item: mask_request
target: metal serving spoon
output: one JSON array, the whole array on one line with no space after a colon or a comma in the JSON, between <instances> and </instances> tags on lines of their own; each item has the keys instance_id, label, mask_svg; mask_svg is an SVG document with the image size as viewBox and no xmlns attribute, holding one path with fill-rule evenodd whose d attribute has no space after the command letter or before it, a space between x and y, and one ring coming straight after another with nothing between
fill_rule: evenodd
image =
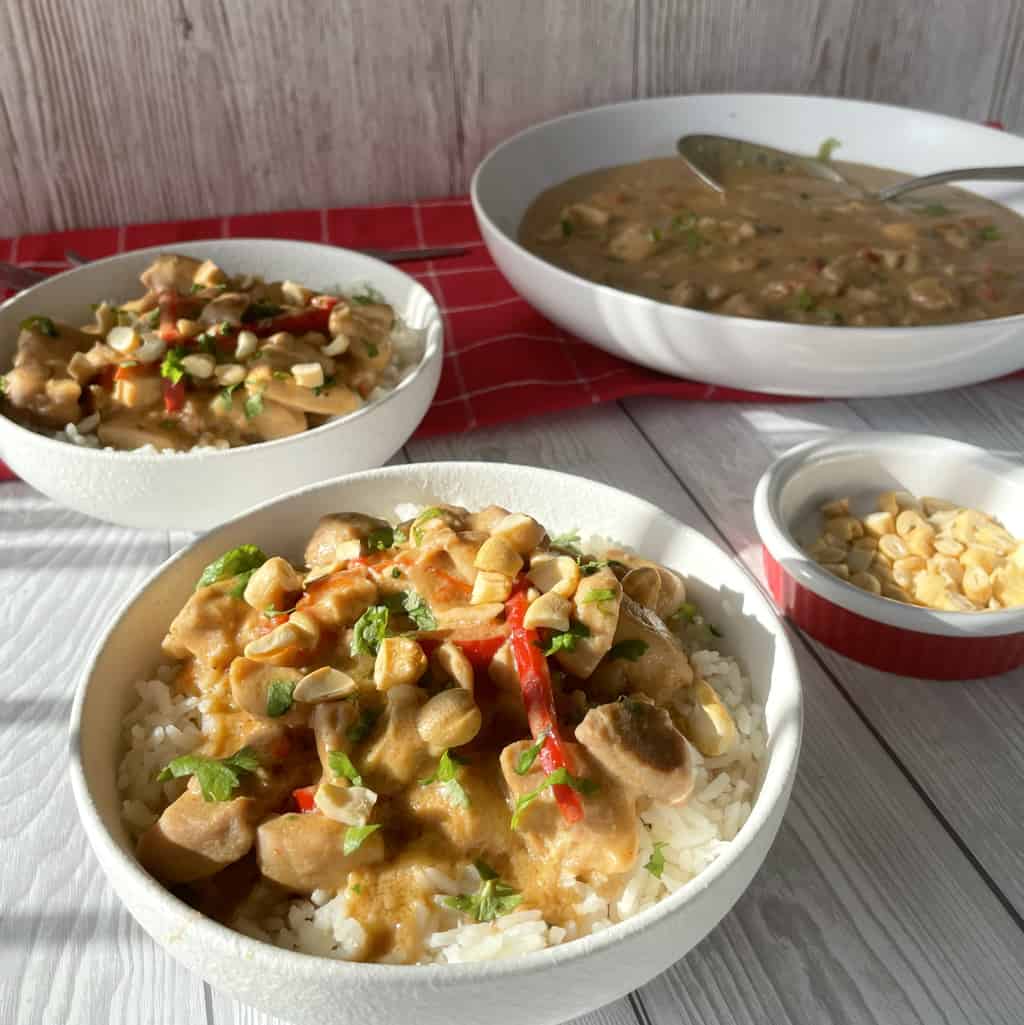
<instances>
[{"instance_id":1,"label":"metal serving spoon","mask_svg":"<svg viewBox=\"0 0 1024 1025\"><path fill-rule=\"evenodd\" d=\"M800 155L751 142L717 135L695 134L681 137L677 143L678 153L700 180L721 194L726 191L720 180L725 169L732 167L761 167L780 172L796 170L808 176L847 186L853 185L828 161ZM882 201L889 201L910 191L955 181L1024 181L1024 166L964 168L912 178L866 196Z\"/></svg>"},{"instance_id":2,"label":"metal serving spoon","mask_svg":"<svg viewBox=\"0 0 1024 1025\"><path fill-rule=\"evenodd\" d=\"M464 255L467 251L466 247L454 246L393 250L362 249L357 251L388 263L399 263L417 260L440 259ZM7 263L0 262L0 288L25 289L45 280L50 276L34 270ZM78 266L88 262L72 250L66 250L65 255L67 261L73 265Z\"/></svg>"}]
</instances>

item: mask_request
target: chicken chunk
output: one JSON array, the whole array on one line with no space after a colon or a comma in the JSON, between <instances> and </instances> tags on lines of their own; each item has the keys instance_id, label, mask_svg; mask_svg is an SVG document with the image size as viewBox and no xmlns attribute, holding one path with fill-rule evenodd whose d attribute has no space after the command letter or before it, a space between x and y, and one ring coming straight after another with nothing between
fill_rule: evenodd
<instances>
[{"instance_id":1,"label":"chicken chunk","mask_svg":"<svg viewBox=\"0 0 1024 1025\"><path fill-rule=\"evenodd\" d=\"M231 662L229 676L232 697L238 708L259 719L269 719L290 726L300 726L306 722L306 710L300 703L293 704L289 710L276 716L271 716L268 701L273 683L278 682L293 686L304 675L298 670L287 667L279 667L240 656Z\"/></svg>"},{"instance_id":2,"label":"chicken chunk","mask_svg":"<svg viewBox=\"0 0 1024 1025\"><path fill-rule=\"evenodd\" d=\"M358 849L347 856L343 851L347 826L319 813L303 814L290 813L270 818L261 824L256 832L256 853L260 870L265 877L292 892L309 894L318 889L334 892L344 887L350 870L381 861L385 854L385 846L379 831L366 837Z\"/></svg>"},{"instance_id":3,"label":"chicken chunk","mask_svg":"<svg viewBox=\"0 0 1024 1025\"><path fill-rule=\"evenodd\" d=\"M165 883L173 885L210 877L245 855L251 849L256 833L254 823L254 802L248 796L222 802L206 802L192 781L189 786L163 813L158 821L141 835L137 850L138 859L149 872Z\"/></svg>"},{"instance_id":4,"label":"chicken chunk","mask_svg":"<svg viewBox=\"0 0 1024 1025\"><path fill-rule=\"evenodd\" d=\"M574 596L574 618L588 628L589 635L578 639L574 649L560 649L555 656L566 671L582 679L589 677L612 645L619 617L619 609L622 598L622 589L616 576L610 568L605 567L582 579Z\"/></svg>"},{"instance_id":5,"label":"chicken chunk","mask_svg":"<svg viewBox=\"0 0 1024 1025\"><path fill-rule=\"evenodd\" d=\"M576 738L608 774L634 795L680 805L690 797L694 781L692 752L688 741L675 727L668 712L643 699L631 697L590 709L575 731Z\"/></svg>"},{"instance_id":6,"label":"chicken chunk","mask_svg":"<svg viewBox=\"0 0 1024 1025\"><path fill-rule=\"evenodd\" d=\"M423 693L407 683L387 690L382 724L378 725L375 739L362 758L361 768L372 789L380 793L394 793L432 771L430 766L431 758L427 745L417 730L418 714Z\"/></svg>"},{"instance_id":7,"label":"chicken chunk","mask_svg":"<svg viewBox=\"0 0 1024 1025\"><path fill-rule=\"evenodd\" d=\"M584 819L570 825L566 823L557 805L551 788L546 789L523 811L518 829L533 857L558 863L574 874L595 872L610 875L628 871L635 863L638 847L635 799L578 744L564 744L575 767L575 774L592 780L598 788L594 793L580 797L584 805ZM499 758L512 804L520 797L538 788L546 777L538 761L530 772L521 777L515 770L516 761L532 742L525 740L506 746Z\"/></svg>"},{"instance_id":8,"label":"chicken chunk","mask_svg":"<svg viewBox=\"0 0 1024 1025\"><path fill-rule=\"evenodd\" d=\"M363 540L376 531L385 531L389 529L388 521L360 513L341 512L325 515L320 519L306 547L304 557L306 565L310 568L321 565L330 565L336 561L338 544L353 540Z\"/></svg>"},{"instance_id":9,"label":"chicken chunk","mask_svg":"<svg viewBox=\"0 0 1024 1025\"><path fill-rule=\"evenodd\" d=\"M171 289L181 294L189 294L196 274L202 265L199 260L177 254L162 254L141 274L141 282L148 289L154 290Z\"/></svg>"},{"instance_id":10,"label":"chicken chunk","mask_svg":"<svg viewBox=\"0 0 1024 1025\"><path fill-rule=\"evenodd\" d=\"M196 590L172 622L163 644L165 652L175 658L180 657L185 653L193 655L199 662L217 669L222 669L241 654L260 614L230 593L238 586L232 578Z\"/></svg>"},{"instance_id":11,"label":"chicken chunk","mask_svg":"<svg viewBox=\"0 0 1024 1025\"><path fill-rule=\"evenodd\" d=\"M299 601L297 608L308 613L320 624L329 629L340 629L351 625L377 600L378 590L362 569L338 571L309 584L306 597Z\"/></svg>"}]
</instances>

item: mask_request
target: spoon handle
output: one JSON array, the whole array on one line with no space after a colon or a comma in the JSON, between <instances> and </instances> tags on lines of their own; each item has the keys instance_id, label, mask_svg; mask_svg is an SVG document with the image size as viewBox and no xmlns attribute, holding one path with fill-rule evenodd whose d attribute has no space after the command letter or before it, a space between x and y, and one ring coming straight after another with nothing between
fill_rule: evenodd
<instances>
[{"instance_id":1,"label":"spoon handle","mask_svg":"<svg viewBox=\"0 0 1024 1025\"><path fill-rule=\"evenodd\" d=\"M954 181L1024 181L1024 166L1006 166L1004 167L970 168L954 170L913 178L881 190L877 194L877 200L888 201L910 191L925 187L939 185Z\"/></svg>"}]
</instances>

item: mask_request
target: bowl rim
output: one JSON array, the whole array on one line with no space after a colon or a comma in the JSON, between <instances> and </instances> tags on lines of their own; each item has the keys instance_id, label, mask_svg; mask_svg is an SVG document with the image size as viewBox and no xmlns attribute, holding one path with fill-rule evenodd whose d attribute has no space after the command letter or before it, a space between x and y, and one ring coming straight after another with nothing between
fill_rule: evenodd
<instances>
[{"instance_id":1,"label":"bowl rim","mask_svg":"<svg viewBox=\"0 0 1024 1025\"><path fill-rule=\"evenodd\" d=\"M108 264L124 262L134 257L184 251L208 244L249 247L255 244L297 246L356 256L404 277L428 299L427 312L433 323L422 329L424 336L424 354L398 384L384 395L342 416L332 418L320 425L286 437L221 449L210 446L179 451L160 451L122 450L76 445L22 425L0 412L0 426L49 445L60 446L60 451L72 450L82 454L83 458L118 462L153 462L216 459L223 459L256 449L267 451L301 443L306 439L353 423L379 409L404 392L436 361L444 359L444 320L438 301L423 284L397 267L358 251L339 246L293 239L234 236L230 238L211 238L169 243L130 250L99 259L63 271L13 295L0 304L1 313L51 283L83 271Z\"/></svg>"},{"instance_id":2,"label":"bowl rim","mask_svg":"<svg viewBox=\"0 0 1024 1025\"><path fill-rule=\"evenodd\" d=\"M480 195L480 179L505 151L521 143L532 135L570 121L629 106L664 104L682 100L707 99L744 101L753 99L806 101L815 104L838 104L851 107L881 108L931 119L964 128L993 131L1000 129L939 113L901 105L815 94L754 92L707 92L630 99L577 110L529 126L497 144L483 158L473 173L470 186L470 195L474 212L483 227L511 246L533 271L549 274L566 285L573 284L595 290L599 296L628 302L646 310L673 311L667 316L694 317L699 322L712 318L754 331L767 332L782 327L799 335L808 335L812 332L827 332L832 340L859 332L893 340L901 333L911 331L922 334L926 331L947 335L981 325L1012 328L1024 324L1024 313L992 318L943 324L864 326L858 325L811 324L745 317L679 306L596 282L559 267L526 249L517 238L509 234L490 216ZM1002 132L1005 137L1016 139L1024 146L1024 139L1010 132Z\"/></svg>"},{"instance_id":3,"label":"bowl rim","mask_svg":"<svg viewBox=\"0 0 1024 1025\"><path fill-rule=\"evenodd\" d=\"M1024 607L990 611L948 612L924 608L869 593L825 571L800 548L781 512L781 494L786 485L811 466L829 457L902 448L921 448L924 454L934 453L937 445L970 463L995 473L1023 473L1024 467L973 445L936 435L901 432L851 431L834 433L796 445L779 456L761 476L755 490L753 504L755 524L762 543L779 567L798 584L833 604L878 623L918 633L957 637L973 636L996 637L1024 632Z\"/></svg>"},{"instance_id":4,"label":"bowl rim","mask_svg":"<svg viewBox=\"0 0 1024 1025\"><path fill-rule=\"evenodd\" d=\"M334 487L402 477L411 471L428 475L457 466L466 473L495 472L495 463L477 461L429 462L384 467L340 476L298 489L254 507L200 536L155 568L118 607L102 634L92 646L76 685L69 725L69 774L80 818L105 874L120 898L120 888L112 878L121 873L149 902L190 917L194 944L234 947L246 958L275 957L292 976L310 977L327 972L343 977L357 972L366 982L399 983L418 980L433 986L485 981L497 977L526 975L541 967L574 961L626 939L685 907L711 886L744 855L780 803L785 806L796 772L803 731L803 696L799 667L782 618L746 569L698 529L684 524L652 503L606 484L559 471L517 464L499 463L501 475L546 477L554 488L580 482L618 496L625 496L650 514L668 519L678 531L696 535L749 577L747 593L778 626L774 650L782 682L780 719L788 725L769 740L765 775L750 814L726 850L692 880L629 919L577 940L506 959L438 965L395 965L344 961L285 949L254 939L201 914L167 890L116 842L105 825L92 798L82 759L81 717L95 664L130 609L143 599L170 567L184 558L213 534L232 533L250 516L317 491Z\"/></svg>"}]
</instances>

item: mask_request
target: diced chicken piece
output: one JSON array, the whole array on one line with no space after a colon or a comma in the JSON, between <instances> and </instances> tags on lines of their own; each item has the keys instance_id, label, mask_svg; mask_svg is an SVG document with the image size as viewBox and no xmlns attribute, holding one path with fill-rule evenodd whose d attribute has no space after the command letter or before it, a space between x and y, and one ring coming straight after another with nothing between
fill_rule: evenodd
<instances>
[{"instance_id":1,"label":"diced chicken piece","mask_svg":"<svg viewBox=\"0 0 1024 1025\"><path fill-rule=\"evenodd\" d=\"M189 786L178 799L165 809L158 821L141 835L137 850L139 861L152 874L166 884L173 885L209 877L245 855L251 848L255 838L253 801L245 796L222 802L206 802L191 781Z\"/></svg>"},{"instance_id":2,"label":"diced chicken piece","mask_svg":"<svg viewBox=\"0 0 1024 1025\"><path fill-rule=\"evenodd\" d=\"M607 247L609 255L616 259L629 263L642 261L652 255L658 246L653 233L650 229L642 225L632 224L625 227L610 239Z\"/></svg>"},{"instance_id":3,"label":"diced chicken piece","mask_svg":"<svg viewBox=\"0 0 1024 1025\"><path fill-rule=\"evenodd\" d=\"M161 254L141 275L142 284L150 290L172 289L181 294L188 294L201 266L201 262L190 257L175 254Z\"/></svg>"},{"instance_id":4,"label":"diced chicken piece","mask_svg":"<svg viewBox=\"0 0 1024 1025\"><path fill-rule=\"evenodd\" d=\"M362 397L340 382L328 383L316 389L303 386L290 377L286 379L272 377L260 379L258 369L250 373L249 381L258 382L266 399L290 408L320 416L343 416L359 408L363 403Z\"/></svg>"},{"instance_id":5,"label":"diced chicken piece","mask_svg":"<svg viewBox=\"0 0 1024 1025\"><path fill-rule=\"evenodd\" d=\"M305 724L307 713L305 707L296 703L285 713L271 717L267 702L271 692L271 684L276 681L294 685L304 674L291 667L279 667L240 656L231 662L229 676L232 697L236 705L250 715L264 720L269 719L285 725L296 726Z\"/></svg>"},{"instance_id":6,"label":"diced chicken piece","mask_svg":"<svg viewBox=\"0 0 1024 1025\"><path fill-rule=\"evenodd\" d=\"M374 741L362 757L361 770L372 788L379 793L393 793L432 771L430 765L431 757L426 743L416 729L422 692L410 685L402 685L387 690L385 707Z\"/></svg>"},{"instance_id":7,"label":"diced chicken piece","mask_svg":"<svg viewBox=\"0 0 1024 1025\"><path fill-rule=\"evenodd\" d=\"M185 450L191 447L192 441L186 434L171 427L165 426L134 411L127 410L112 415L102 421L97 428L97 436L103 445L123 450L130 450L149 445L159 450Z\"/></svg>"},{"instance_id":8,"label":"diced chicken piece","mask_svg":"<svg viewBox=\"0 0 1024 1025\"><path fill-rule=\"evenodd\" d=\"M644 608L625 595L622 602L613 642L640 641L646 646L642 653L634 659L615 659L601 664L591 676L587 690L594 696L607 700L629 693L642 693L659 702L667 701L681 688L691 685L694 677L688 658L678 639L657 615Z\"/></svg>"},{"instance_id":9,"label":"diced chicken piece","mask_svg":"<svg viewBox=\"0 0 1024 1025\"><path fill-rule=\"evenodd\" d=\"M289 374L293 365L300 364L317 363L321 366L326 377L335 374L336 364L333 358L324 354L321 347L312 344L287 332L279 332L269 337L259 351L256 365L267 367L272 371L282 371Z\"/></svg>"},{"instance_id":10,"label":"diced chicken piece","mask_svg":"<svg viewBox=\"0 0 1024 1025\"><path fill-rule=\"evenodd\" d=\"M526 808L520 819L519 831L533 857L558 864L576 875L592 872L612 875L627 871L634 866L638 848L635 799L578 745L567 742L565 746L574 765L576 775L592 780L599 787L595 793L581 796L584 808L584 819L570 825L565 823L550 787ZM500 756L501 769L509 791L510 803L540 786L546 774L537 761L530 772L522 776L515 772L516 760L531 744L525 740L506 746Z\"/></svg>"},{"instance_id":11,"label":"diced chicken piece","mask_svg":"<svg viewBox=\"0 0 1024 1025\"><path fill-rule=\"evenodd\" d=\"M225 668L232 660L240 655L260 615L230 593L237 586L232 578L195 590L172 623L163 644L165 651L173 657L181 657L183 652L193 655L199 662L216 669Z\"/></svg>"},{"instance_id":12,"label":"diced chicken piece","mask_svg":"<svg viewBox=\"0 0 1024 1025\"><path fill-rule=\"evenodd\" d=\"M343 854L347 826L319 813L287 814L270 818L261 824L256 832L256 855L262 875L291 892L309 894L318 889L335 892L344 886L349 872L356 868L379 862L385 855L386 847L379 831L366 837L358 849L349 855Z\"/></svg>"},{"instance_id":13,"label":"diced chicken piece","mask_svg":"<svg viewBox=\"0 0 1024 1025\"><path fill-rule=\"evenodd\" d=\"M675 727L668 712L645 699L630 697L590 709L575 733L576 738L611 777L636 796L677 804L685 802L690 795L694 782L692 753L689 742Z\"/></svg>"},{"instance_id":14,"label":"diced chicken piece","mask_svg":"<svg viewBox=\"0 0 1024 1025\"><path fill-rule=\"evenodd\" d=\"M314 706L309 722L314 734L318 754L325 779L329 782L337 782L329 763L330 753L337 751L348 753L352 745L346 733L356 720L356 709L354 703L347 701L324 702Z\"/></svg>"},{"instance_id":15,"label":"diced chicken piece","mask_svg":"<svg viewBox=\"0 0 1024 1025\"><path fill-rule=\"evenodd\" d=\"M353 342L360 340L379 346L387 342L395 323L394 310L388 304L372 303L353 304L339 303L332 309L329 321L329 331L332 337L343 336L349 338Z\"/></svg>"},{"instance_id":16,"label":"diced chicken piece","mask_svg":"<svg viewBox=\"0 0 1024 1025\"><path fill-rule=\"evenodd\" d=\"M390 529L387 521L361 513L347 512L340 512L326 515L320 518L306 546L304 557L306 565L311 568L321 565L331 565L336 561L338 546L352 540L364 540L375 532Z\"/></svg>"},{"instance_id":17,"label":"diced chicken piece","mask_svg":"<svg viewBox=\"0 0 1024 1025\"><path fill-rule=\"evenodd\" d=\"M493 530L495 526L509 515L509 511L497 505L491 505L477 512L468 514L467 525L470 531L488 534Z\"/></svg>"},{"instance_id":18,"label":"diced chicken piece","mask_svg":"<svg viewBox=\"0 0 1024 1025\"><path fill-rule=\"evenodd\" d=\"M378 591L375 585L366 575L362 568L335 572L308 585L307 596L299 602L298 608L308 613L322 626L335 630L352 625L377 599Z\"/></svg>"},{"instance_id":19,"label":"diced chicken piece","mask_svg":"<svg viewBox=\"0 0 1024 1025\"><path fill-rule=\"evenodd\" d=\"M561 649L555 656L566 671L582 679L589 677L612 645L619 616L619 608L622 597L621 586L612 569L605 567L581 580L574 595L574 618L588 628L589 636L579 638L573 650Z\"/></svg>"},{"instance_id":20,"label":"diced chicken piece","mask_svg":"<svg viewBox=\"0 0 1024 1025\"><path fill-rule=\"evenodd\" d=\"M272 440L301 433L309 426L304 412L281 404L269 398L264 398L260 388L233 391L231 405L224 403L219 395L212 396L208 404L209 414L218 419L229 419L244 437L259 440ZM261 400L258 405L258 411L254 413L251 404L247 410L247 401L258 395Z\"/></svg>"},{"instance_id":21,"label":"diced chicken piece","mask_svg":"<svg viewBox=\"0 0 1024 1025\"><path fill-rule=\"evenodd\" d=\"M444 545L444 549L451 559L455 573L470 585L474 582L477 574L477 569L474 564L478 552L483 544L487 539L488 534L478 531L462 531L451 535Z\"/></svg>"},{"instance_id":22,"label":"diced chicken piece","mask_svg":"<svg viewBox=\"0 0 1024 1025\"><path fill-rule=\"evenodd\" d=\"M238 292L224 292L211 300L204 306L200 315L200 323L206 326L216 325L225 322L234 325L240 325L245 311L252 302L249 295Z\"/></svg>"}]
</instances>

